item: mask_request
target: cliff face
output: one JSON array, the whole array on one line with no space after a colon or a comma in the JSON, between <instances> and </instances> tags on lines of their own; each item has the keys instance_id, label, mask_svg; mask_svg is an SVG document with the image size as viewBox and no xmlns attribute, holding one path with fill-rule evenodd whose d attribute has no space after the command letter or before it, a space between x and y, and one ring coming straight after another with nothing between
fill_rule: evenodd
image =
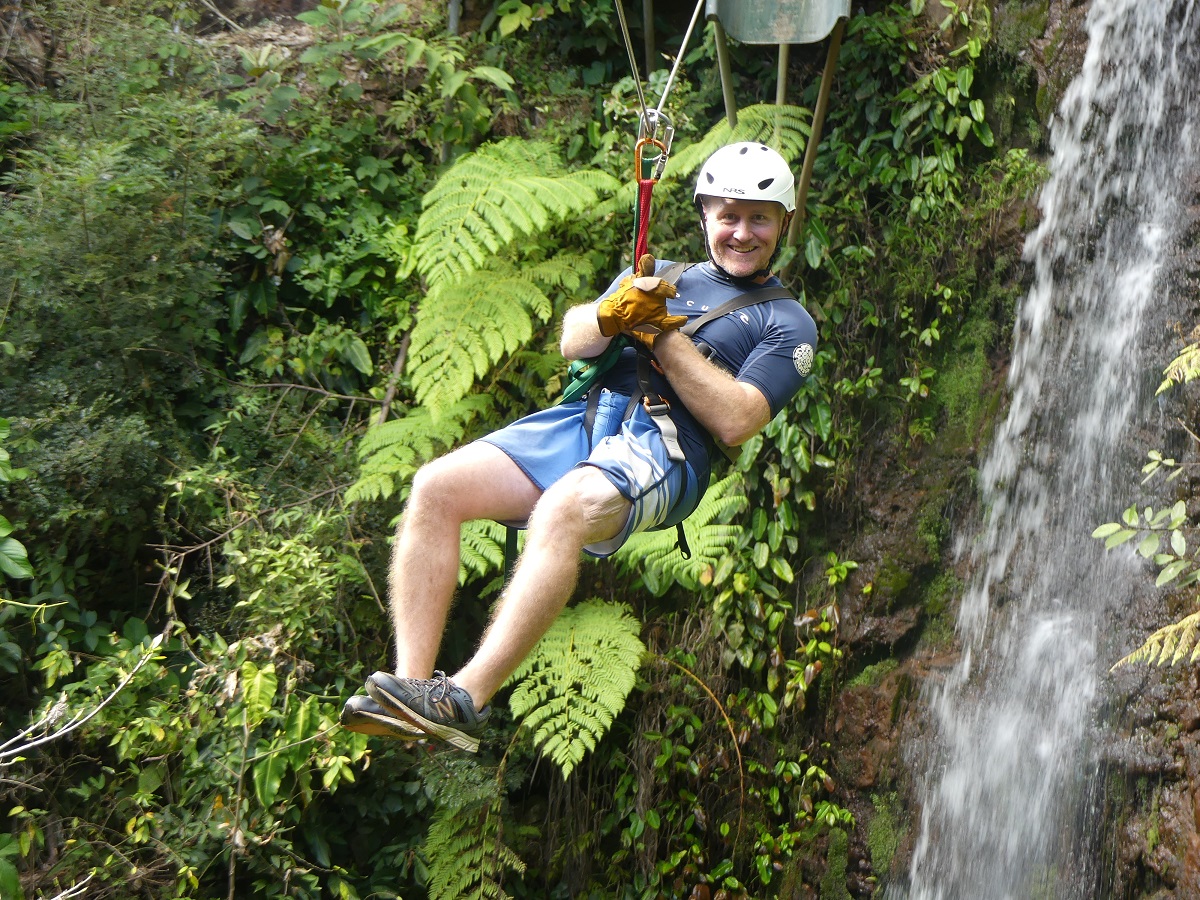
<instances>
[{"instance_id":1,"label":"cliff face","mask_svg":"<svg viewBox=\"0 0 1200 900\"><path fill-rule=\"evenodd\" d=\"M1022 244L1038 213L1029 201L1010 205L989 239L977 295L1005 334L990 353L987 389L972 414L944 424L930 442L899 454L885 445L866 449L853 509L839 556L861 564L839 594L846 662L825 728L839 769L839 801L855 813L856 825L846 840L830 840L825 864L845 877L831 896L882 897L887 885L904 886L919 828L920 802L913 780L929 725L920 695L958 661L961 650L954 635L957 607L968 572L956 545L969 540L980 519L973 479L993 426L1002 417L1013 305L1028 287L1030 272L1021 258ZM1105 680L1099 717L1108 724L1099 755L1101 782L1089 792L1102 810L1103 833L1095 837L1100 897L1138 898L1199 895L1200 859L1200 683L1194 667L1186 663L1172 670L1138 666L1122 669ZM1089 3L992 3L994 34L988 106L999 118L998 139L1045 156L1050 125L1061 95L1079 69L1088 43L1084 27ZM1176 245L1163 278L1180 323L1162 338L1168 360L1195 325L1200 258L1200 172L1184 204L1192 218ZM1145 590L1129 599L1128 622L1136 642L1111 649L1110 662L1133 649L1148 633L1195 610L1192 596L1180 596L1165 604L1148 565ZM1164 402L1164 433L1143 435L1146 450L1158 448L1184 461L1195 457L1196 404L1179 389ZM1184 477L1176 490L1194 516L1199 509L1195 480Z\"/></svg>"}]
</instances>

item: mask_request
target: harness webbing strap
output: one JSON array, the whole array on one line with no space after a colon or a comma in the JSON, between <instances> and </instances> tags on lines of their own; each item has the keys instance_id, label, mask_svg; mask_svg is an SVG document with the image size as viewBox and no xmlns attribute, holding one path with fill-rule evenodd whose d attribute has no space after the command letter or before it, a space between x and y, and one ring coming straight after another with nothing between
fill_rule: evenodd
<instances>
[{"instance_id":1,"label":"harness webbing strap","mask_svg":"<svg viewBox=\"0 0 1200 900\"><path fill-rule=\"evenodd\" d=\"M638 352L637 371L639 390L642 396L641 402L660 432L669 457L673 462L685 462L686 457L679 443L677 428L670 416L670 404L652 389L650 372L653 358L647 349L639 343L636 348Z\"/></svg>"},{"instance_id":2,"label":"harness webbing strap","mask_svg":"<svg viewBox=\"0 0 1200 900\"><path fill-rule=\"evenodd\" d=\"M650 372L653 359L652 355L639 342L637 376L643 404L661 433L669 458L675 461L684 461L686 457L678 441L678 431L670 416L670 405L652 388ZM776 299L794 299L789 290L781 288L760 288L743 293L696 318L678 330L690 338L705 324L741 308ZM714 438L723 453L731 459L736 459L736 452ZM673 271L678 263L664 271L664 276L669 272L678 277ZM680 268L680 275L686 267Z\"/></svg>"},{"instance_id":3,"label":"harness webbing strap","mask_svg":"<svg viewBox=\"0 0 1200 900\"><path fill-rule=\"evenodd\" d=\"M656 182L652 179L638 178L635 248L633 257L635 270L637 263L648 250L649 221L651 209L652 190Z\"/></svg>"}]
</instances>

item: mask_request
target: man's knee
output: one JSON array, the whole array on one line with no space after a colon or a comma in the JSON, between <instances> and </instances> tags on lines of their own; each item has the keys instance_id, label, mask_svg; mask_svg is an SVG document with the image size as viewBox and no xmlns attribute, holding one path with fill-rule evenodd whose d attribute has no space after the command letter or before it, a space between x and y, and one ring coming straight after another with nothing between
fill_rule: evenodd
<instances>
[{"instance_id":1,"label":"man's knee","mask_svg":"<svg viewBox=\"0 0 1200 900\"><path fill-rule=\"evenodd\" d=\"M602 531L619 528L627 515L630 504L600 470L592 466L581 466L570 471L547 490L535 508L530 527L534 528L537 524L568 528L573 526L590 541L598 529Z\"/></svg>"}]
</instances>

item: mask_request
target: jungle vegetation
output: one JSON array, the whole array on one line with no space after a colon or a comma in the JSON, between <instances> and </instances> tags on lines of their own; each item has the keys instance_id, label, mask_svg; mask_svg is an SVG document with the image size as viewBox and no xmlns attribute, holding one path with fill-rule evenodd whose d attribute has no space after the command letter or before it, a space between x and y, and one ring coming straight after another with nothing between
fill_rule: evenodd
<instances>
[{"instance_id":1,"label":"jungle vegetation","mask_svg":"<svg viewBox=\"0 0 1200 900\"><path fill-rule=\"evenodd\" d=\"M838 557L829 525L847 510L868 451L919 446L944 427L974 432L1012 297L989 289L987 249L1002 210L1037 184L1036 136L997 74L1010 63L986 5L871 3L848 23L802 233L780 262L822 331L814 376L794 402L724 473L687 526L692 557L678 554L673 531L643 536L612 561L586 565L577 600L513 680L479 757L349 735L335 724L340 704L389 659L385 579L390 537L413 471L425 460L557 398L565 373L555 327L568 306L592 299L629 260L636 95L610 2L499 0L451 35L441 3L321 0L296 17L256 23L205 0L27 0L0 10L0 762L0 893L6 898L789 897L805 882L840 897L824 855L853 823L833 780L823 721L839 673L838 600L856 563ZM774 107L775 54L734 44L738 129L725 122L711 25L689 47L667 111L677 127L673 157L658 187L651 245L660 258L702 258L688 180L710 149L730 139L764 139L800 165L817 92L823 47L793 54L791 106ZM443 657L453 662L472 647L503 577L503 531L485 523L464 534L460 593ZM659 15L659 47L676 52L686 21ZM656 99L667 75L661 65L647 80Z\"/></svg>"}]
</instances>

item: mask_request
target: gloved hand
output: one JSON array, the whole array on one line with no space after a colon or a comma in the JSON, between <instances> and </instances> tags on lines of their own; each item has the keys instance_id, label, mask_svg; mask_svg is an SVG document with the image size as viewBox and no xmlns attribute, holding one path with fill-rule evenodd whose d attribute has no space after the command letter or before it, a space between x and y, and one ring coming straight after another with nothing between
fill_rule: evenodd
<instances>
[{"instance_id":1,"label":"gloved hand","mask_svg":"<svg viewBox=\"0 0 1200 900\"><path fill-rule=\"evenodd\" d=\"M655 261L651 255L645 254L638 262L638 277L629 276L621 281L616 291L601 301L597 310L597 322L602 335L610 337L622 331L640 338L648 337L652 340L657 334L678 328L687 322L687 317L667 314L666 299L675 297L677 293L675 286L653 276Z\"/></svg>"}]
</instances>

